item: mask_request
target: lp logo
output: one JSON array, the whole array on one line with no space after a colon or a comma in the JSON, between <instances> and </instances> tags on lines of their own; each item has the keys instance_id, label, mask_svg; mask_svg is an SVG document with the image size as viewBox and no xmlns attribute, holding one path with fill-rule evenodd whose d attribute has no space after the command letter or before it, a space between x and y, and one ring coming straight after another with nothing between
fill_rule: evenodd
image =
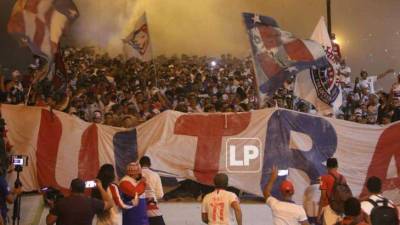
<instances>
[{"instance_id":1,"label":"lp logo","mask_svg":"<svg viewBox=\"0 0 400 225\"><path fill-rule=\"evenodd\" d=\"M229 138L226 143L226 168L228 172L237 173L255 173L260 172L261 168L261 162L262 158L260 155L262 147L261 141L257 138Z\"/></svg>"}]
</instances>

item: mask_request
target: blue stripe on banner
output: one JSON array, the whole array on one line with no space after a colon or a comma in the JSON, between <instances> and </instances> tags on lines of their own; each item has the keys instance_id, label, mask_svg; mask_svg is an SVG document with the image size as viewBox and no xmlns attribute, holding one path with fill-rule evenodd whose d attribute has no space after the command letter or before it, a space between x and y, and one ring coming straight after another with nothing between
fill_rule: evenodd
<instances>
[{"instance_id":1,"label":"blue stripe on banner","mask_svg":"<svg viewBox=\"0 0 400 225\"><path fill-rule=\"evenodd\" d=\"M120 178L124 176L126 167L130 162L135 161L138 159L137 145L137 133L136 129L135 129L128 131L118 132L114 135L113 140L114 151L115 159L116 170L117 174Z\"/></svg>"},{"instance_id":2,"label":"blue stripe on banner","mask_svg":"<svg viewBox=\"0 0 400 225\"><path fill-rule=\"evenodd\" d=\"M267 129L267 135L265 143L263 166L261 184L262 189L270 178L272 166L274 165L281 169L295 168L303 171L310 179L312 185L318 183L318 178L326 172L326 168L323 164L326 160L334 155L337 147L337 136L334 127L326 120L322 117L316 117L296 112L285 110L276 110L271 116L268 122ZM290 149L291 130L306 135L311 139L312 143L311 149L307 150L301 149ZM286 177L279 177L273 188L273 195L280 198L279 189L280 183L287 178Z\"/></svg>"}]
</instances>

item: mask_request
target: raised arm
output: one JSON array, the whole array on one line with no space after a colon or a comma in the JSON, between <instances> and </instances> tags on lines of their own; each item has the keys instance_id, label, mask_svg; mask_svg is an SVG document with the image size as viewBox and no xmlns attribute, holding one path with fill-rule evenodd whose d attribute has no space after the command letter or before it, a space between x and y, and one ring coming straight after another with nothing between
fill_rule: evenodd
<instances>
[{"instance_id":1,"label":"raised arm","mask_svg":"<svg viewBox=\"0 0 400 225\"><path fill-rule=\"evenodd\" d=\"M386 70L386 71L382 73L377 76L377 79L380 79L384 77L389 74L394 72L394 69L390 69Z\"/></svg>"},{"instance_id":2,"label":"raised arm","mask_svg":"<svg viewBox=\"0 0 400 225\"><path fill-rule=\"evenodd\" d=\"M104 210L108 210L108 209L112 208L113 204L112 200L110 196L108 194L104 189L101 182L98 180L96 180L97 189L98 189L100 193L104 203Z\"/></svg>"},{"instance_id":3,"label":"raised arm","mask_svg":"<svg viewBox=\"0 0 400 225\"><path fill-rule=\"evenodd\" d=\"M272 188L275 181L276 181L278 173L278 170L276 166L273 166L271 175L269 180L268 181L267 185L265 186L263 190L263 194L265 199L269 199L267 198L270 197Z\"/></svg>"}]
</instances>

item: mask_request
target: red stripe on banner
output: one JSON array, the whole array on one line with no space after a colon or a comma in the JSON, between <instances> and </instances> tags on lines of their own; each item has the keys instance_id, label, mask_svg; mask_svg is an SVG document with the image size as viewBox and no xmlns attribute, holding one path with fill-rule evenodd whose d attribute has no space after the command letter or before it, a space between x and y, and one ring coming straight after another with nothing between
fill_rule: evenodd
<instances>
[{"instance_id":1,"label":"red stripe on banner","mask_svg":"<svg viewBox=\"0 0 400 225\"><path fill-rule=\"evenodd\" d=\"M310 52L304 42L299 39L297 39L284 45L285 51L286 49L287 54L291 60L298 61L313 61L314 59L313 55Z\"/></svg>"},{"instance_id":2,"label":"red stripe on banner","mask_svg":"<svg viewBox=\"0 0 400 225\"><path fill-rule=\"evenodd\" d=\"M84 180L90 180L96 178L99 167L98 144L98 130L96 124L93 124L87 128L84 132L81 139L81 146L79 154L78 171L78 177Z\"/></svg>"},{"instance_id":3,"label":"red stripe on banner","mask_svg":"<svg viewBox=\"0 0 400 225\"><path fill-rule=\"evenodd\" d=\"M41 0L27 0L25 7L25 10L29 11L36 14L38 11L38 6Z\"/></svg>"},{"instance_id":4,"label":"red stripe on banner","mask_svg":"<svg viewBox=\"0 0 400 225\"><path fill-rule=\"evenodd\" d=\"M197 180L202 183L212 185L214 176L218 173L221 149L222 139L223 136L230 136L238 134L247 128L250 122L251 117L251 113L240 113L242 114L226 115L184 115L179 117L176 122L174 132L176 134L193 136L197 136L197 146L195 158L194 173Z\"/></svg>"},{"instance_id":5,"label":"red stripe on banner","mask_svg":"<svg viewBox=\"0 0 400 225\"><path fill-rule=\"evenodd\" d=\"M256 57L265 75L270 79L274 76L278 74L283 68L277 64L275 60L267 53L262 53L256 56Z\"/></svg>"},{"instance_id":6,"label":"red stripe on banner","mask_svg":"<svg viewBox=\"0 0 400 225\"><path fill-rule=\"evenodd\" d=\"M368 178L374 176L379 177L382 181L382 192L389 190L394 190L400 187L400 177L391 178L387 178L389 174L387 174L391 160L394 159L397 173L398 175L400 171L400 144L399 140L400 124L395 124L384 130L378 140L372 160L369 166L368 171L366 178L365 185ZM370 194L364 184L362 194L361 192L360 197L364 197Z\"/></svg>"},{"instance_id":7,"label":"red stripe on banner","mask_svg":"<svg viewBox=\"0 0 400 225\"><path fill-rule=\"evenodd\" d=\"M46 12L44 16L45 20L45 23L48 28L50 28L52 16L54 12L54 8L53 6L49 8Z\"/></svg>"},{"instance_id":8,"label":"red stripe on banner","mask_svg":"<svg viewBox=\"0 0 400 225\"><path fill-rule=\"evenodd\" d=\"M263 42L266 49L270 49L275 48L282 45L281 34L280 32L273 27L271 26L267 26L263 25L257 27L259 31Z\"/></svg>"},{"instance_id":9,"label":"red stripe on banner","mask_svg":"<svg viewBox=\"0 0 400 225\"><path fill-rule=\"evenodd\" d=\"M11 16L7 26L7 29L9 33L16 33L25 34L25 24L22 11L17 11L19 12L16 12Z\"/></svg>"},{"instance_id":10,"label":"red stripe on banner","mask_svg":"<svg viewBox=\"0 0 400 225\"><path fill-rule=\"evenodd\" d=\"M50 40L51 52L53 56L57 54L58 50L58 43L54 43L54 42ZM66 74L65 72L64 75Z\"/></svg>"},{"instance_id":11,"label":"red stripe on banner","mask_svg":"<svg viewBox=\"0 0 400 225\"><path fill-rule=\"evenodd\" d=\"M42 45L45 33L45 24L38 18L35 19L36 30L35 28L35 33L33 38L33 42L40 50Z\"/></svg>"},{"instance_id":12,"label":"red stripe on banner","mask_svg":"<svg viewBox=\"0 0 400 225\"><path fill-rule=\"evenodd\" d=\"M40 187L48 187L61 188L57 182L55 178L55 174L59 144L61 139L62 129L62 124L59 118L53 113L47 110L42 109L41 114L41 118L39 131L38 136L36 156L37 158L37 175L38 183Z\"/></svg>"}]
</instances>

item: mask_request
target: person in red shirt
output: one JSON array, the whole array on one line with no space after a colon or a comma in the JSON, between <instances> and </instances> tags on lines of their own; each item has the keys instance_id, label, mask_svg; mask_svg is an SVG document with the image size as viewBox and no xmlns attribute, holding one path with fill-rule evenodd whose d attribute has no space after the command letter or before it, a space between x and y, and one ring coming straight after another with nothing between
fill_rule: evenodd
<instances>
[{"instance_id":1,"label":"person in red shirt","mask_svg":"<svg viewBox=\"0 0 400 225\"><path fill-rule=\"evenodd\" d=\"M327 174L320 177L320 185L321 195L319 205L319 218L321 218L323 213L324 215L325 213L324 218L325 222L328 222L325 220L332 220L332 221L336 220L341 217L339 216L341 215L336 215L334 211L332 210L327 209L329 205L329 199L332 193L334 184L335 182L335 178L341 182L344 183L346 182L345 177L338 173L338 162L336 158L329 158L326 164L328 172Z\"/></svg>"}]
</instances>

